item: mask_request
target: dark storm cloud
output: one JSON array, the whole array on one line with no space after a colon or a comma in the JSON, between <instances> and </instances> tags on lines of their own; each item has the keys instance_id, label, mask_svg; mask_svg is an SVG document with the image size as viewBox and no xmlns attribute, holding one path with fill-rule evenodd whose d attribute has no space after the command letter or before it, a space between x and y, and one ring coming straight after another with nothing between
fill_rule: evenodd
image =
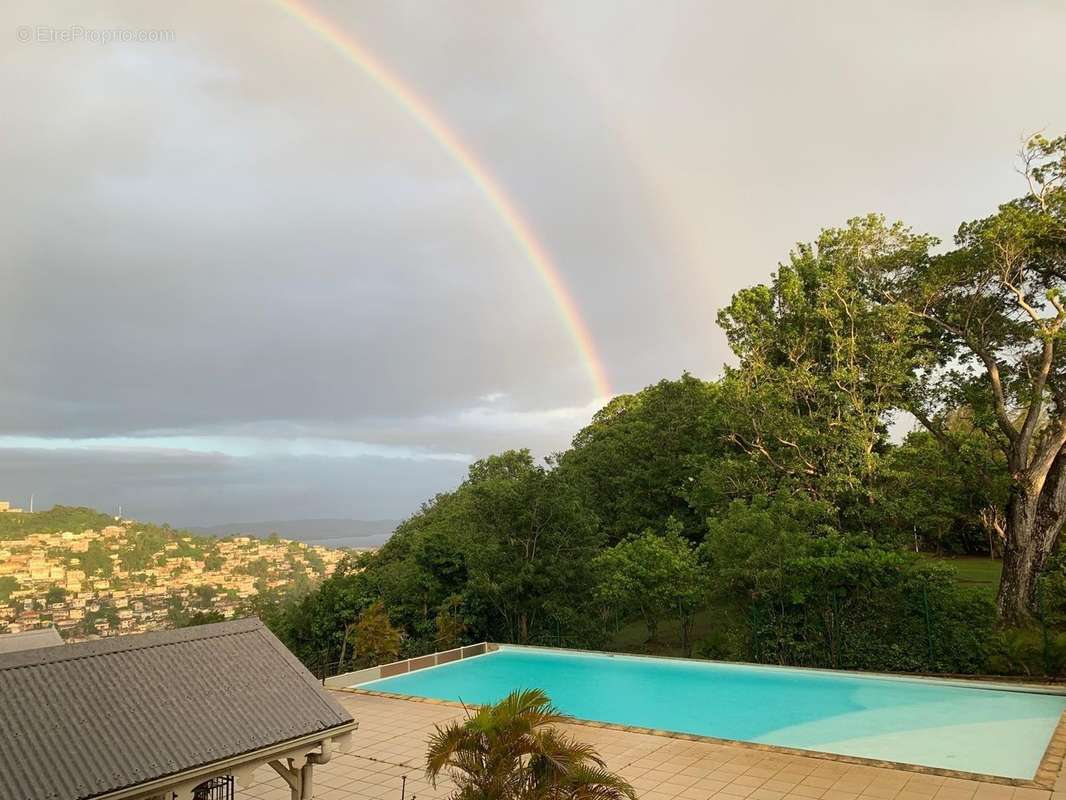
<instances>
[{"instance_id":1,"label":"dark storm cloud","mask_svg":"<svg viewBox=\"0 0 1066 800\"><path fill-rule=\"evenodd\" d=\"M416 462L376 458L277 458L239 459L179 453L113 451L89 453L0 449L0 481L7 497L27 508L32 493L38 509L57 504L92 505L110 513L117 513L120 505L124 516L186 526L221 524L225 522L320 517L325 509L339 517L377 519L412 513L418 506L411 498L429 498L443 486L455 485L465 473L465 465L453 462Z\"/></svg>"},{"instance_id":2,"label":"dark storm cloud","mask_svg":"<svg viewBox=\"0 0 1066 800\"><path fill-rule=\"evenodd\" d=\"M289 516L401 516L463 473L461 460L435 460L527 445L542 454L563 447L596 406L589 374L544 285L476 186L410 116L362 72L276 5L96 3L91 6L31 2L0 10L0 94L5 104L0 151L0 366L0 437L33 437L34 447L56 446L54 438L95 441L92 447L5 451L0 497L33 491L60 501L140 508L143 516L192 523L284 516L289 503L302 507ZM1020 190L1009 160L1023 132L1066 129L1066 114L1054 88L1066 82L1061 40L1066 12L1058 3L896 4L881 10L849 3L743 5L706 3L500 5L320 2L315 7L358 37L449 121L507 189L557 262L597 342L616 390L627 391L686 369L711 377L729 356L713 316L734 289L765 278L794 242L856 214L879 209L941 235ZM22 25L146 28L173 30L173 42L20 44L14 32ZM139 453L129 443L139 437L196 437L203 453ZM261 441L254 453L220 455L236 436Z\"/></svg>"}]
</instances>

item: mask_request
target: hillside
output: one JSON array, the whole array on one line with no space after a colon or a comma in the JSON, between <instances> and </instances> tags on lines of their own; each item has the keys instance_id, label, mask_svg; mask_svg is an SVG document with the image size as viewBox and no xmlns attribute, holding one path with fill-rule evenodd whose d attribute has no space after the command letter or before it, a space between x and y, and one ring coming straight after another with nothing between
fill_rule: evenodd
<instances>
[{"instance_id":1,"label":"hillside","mask_svg":"<svg viewBox=\"0 0 1066 800\"><path fill-rule=\"evenodd\" d=\"M115 518L90 508L58 505L49 510L32 513L0 513L0 541L19 538L32 534L69 530L73 531L91 528L101 528L115 523Z\"/></svg>"},{"instance_id":2,"label":"hillside","mask_svg":"<svg viewBox=\"0 0 1066 800\"><path fill-rule=\"evenodd\" d=\"M246 613L257 594L306 591L332 572L346 551L272 536L266 539L243 536L221 538L130 520L118 520L87 508L58 506L46 512L0 514L0 632L17 632L53 623L68 640L158 629L226 618Z\"/></svg>"}]
</instances>

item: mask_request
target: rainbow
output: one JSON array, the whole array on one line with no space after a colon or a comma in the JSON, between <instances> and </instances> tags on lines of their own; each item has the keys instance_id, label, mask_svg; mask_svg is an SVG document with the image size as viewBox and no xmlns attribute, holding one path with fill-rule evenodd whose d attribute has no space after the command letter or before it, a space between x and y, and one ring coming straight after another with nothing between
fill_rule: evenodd
<instances>
[{"instance_id":1,"label":"rainbow","mask_svg":"<svg viewBox=\"0 0 1066 800\"><path fill-rule=\"evenodd\" d=\"M407 85L350 35L306 3L295 0L276 0L277 5L321 38L358 67L395 101L438 142L443 149L471 178L509 231L529 262L544 281L579 352L600 400L610 398L613 394L605 369L590 332L559 271L529 225L488 169L436 112Z\"/></svg>"}]
</instances>

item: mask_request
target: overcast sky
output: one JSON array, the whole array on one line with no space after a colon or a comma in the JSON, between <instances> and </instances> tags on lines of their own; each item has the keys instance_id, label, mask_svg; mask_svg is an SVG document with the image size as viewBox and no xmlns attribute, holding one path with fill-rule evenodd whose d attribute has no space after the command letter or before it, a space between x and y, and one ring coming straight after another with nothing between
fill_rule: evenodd
<instances>
[{"instance_id":1,"label":"overcast sky","mask_svg":"<svg viewBox=\"0 0 1066 800\"><path fill-rule=\"evenodd\" d=\"M58 3L4 2L0 22L0 499L87 505L181 525L302 517L403 518L425 498L458 482L471 458L522 445L541 455L563 448L602 401L549 290L475 182L397 100L277 2ZM614 392L628 392L683 371L714 378L730 356L714 314L739 287L765 280L794 243L857 214L879 211L941 236L1022 191L1012 158L1026 132L1066 132L1066 6L1061 2L593 2L319 2L311 7L358 40L438 114L491 172L554 261L596 343ZM157 42L89 41L112 28L168 32ZM79 41L42 41L52 28Z\"/></svg>"}]
</instances>

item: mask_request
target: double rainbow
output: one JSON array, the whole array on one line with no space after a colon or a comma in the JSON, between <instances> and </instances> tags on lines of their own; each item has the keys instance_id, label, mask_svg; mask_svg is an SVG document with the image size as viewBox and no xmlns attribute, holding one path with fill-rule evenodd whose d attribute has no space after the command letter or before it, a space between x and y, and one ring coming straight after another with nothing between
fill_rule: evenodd
<instances>
[{"instance_id":1,"label":"double rainbow","mask_svg":"<svg viewBox=\"0 0 1066 800\"><path fill-rule=\"evenodd\" d=\"M488 169L434 110L397 76L388 69L352 36L307 4L298 0L276 0L279 6L358 67L396 102L437 141L444 150L472 179L511 234L529 262L544 281L579 352L599 398L610 398L613 394L605 369L589 330L559 271L529 225Z\"/></svg>"}]
</instances>

